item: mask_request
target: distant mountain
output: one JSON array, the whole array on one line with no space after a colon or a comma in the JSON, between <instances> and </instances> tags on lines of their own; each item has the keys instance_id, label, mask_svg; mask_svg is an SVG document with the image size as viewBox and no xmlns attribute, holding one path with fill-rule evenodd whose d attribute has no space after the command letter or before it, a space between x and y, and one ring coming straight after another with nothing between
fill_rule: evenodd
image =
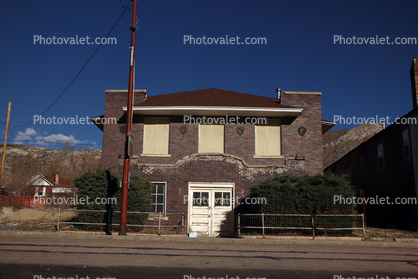
<instances>
[{"instance_id":1,"label":"distant mountain","mask_svg":"<svg viewBox=\"0 0 418 279\"><path fill-rule=\"evenodd\" d=\"M343 157L358 146L369 139L382 130L382 126L378 124L370 123L365 123L352 129L336 130L330 130L326 132L323 136L324 164L324 168L326 168Z\"/></svg>"},{"instance_id":2,"label":"distant mountain","mask_svg":"<svg viewBox=\"0 0 418 279\"><path fill-rule=\"evenodd\" d=\"M36 162L38 168L49 175L52 175L52 172L58 170L64 175L72 176L73 174L78 173L85 167L97 164L100 162L102 152L101 149L95 150L77 150L70 146L64 147L68 150L51 149L29 145L20 145L12 144L6 146L5 167L4 166L5 171L4 175L7 176L11 171L13 165L16 165L16 160L29 155L32 159L31 160ZM0 146L0 158L2 157L3 149L3 145Z\"/></svg>"}]
</instances>

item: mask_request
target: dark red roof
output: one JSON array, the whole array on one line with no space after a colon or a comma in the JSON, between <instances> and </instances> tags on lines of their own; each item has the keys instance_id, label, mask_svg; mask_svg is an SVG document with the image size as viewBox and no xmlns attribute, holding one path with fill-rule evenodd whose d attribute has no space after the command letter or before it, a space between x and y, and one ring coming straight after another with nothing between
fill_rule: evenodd
<instances>
[{"instance_id":1,"label":"dark red roof","mask_svg":"<svg viewBox=\"0 0 418 279\"><path fill-rule=\"evenodd\" d=\"M205 89L192 91L168 94L153 96L148 97L144 103L140 104L135 104L135 106L198 106L221 107L259 107L282 108L291 108L293 107L280 104L278 98L273 98L224 90L214 88Z\"/></svg>"},{"instance_id":2,"label":"dark red roof","mask_svg":"<svg viewBox=\"0 0 418 279\"><path fill-rule=\"evenodd\" d=\"M46 181L47 180L55 186L58 187L69 187L73 186L73 184L71 180L67 178L63 177L59 177L59 184L56 184L55 181L55 177L53 176L42 175L45 177Z\"/></svg>"}]
</instances>

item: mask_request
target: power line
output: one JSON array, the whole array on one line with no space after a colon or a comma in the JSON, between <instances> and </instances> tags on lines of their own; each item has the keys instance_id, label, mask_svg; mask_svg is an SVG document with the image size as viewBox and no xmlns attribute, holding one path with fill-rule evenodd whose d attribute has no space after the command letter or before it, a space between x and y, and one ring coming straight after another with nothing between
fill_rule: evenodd
<instances>
[{"instance_id":1,"label":"power line","mask_svg":"<svg viewBox=\"0 0 418 279\"><path fill-rule=\"evenodd\" d=\"M81 69L67 86L64 90L51 105L40 114L38 115L42 115L50 109L62 96L77 78L88 64L89 63L100 48L102 45L103 41L102 39L100 44L91 56ZM129 6L129 5L125 6L124 5L124 9L122 13L113 26L104 38L107 38L110 34L114 28L115 28L119 21L127 10ZM23 125L15 126L13 127L23 127L33 123L34 120L31 121Z\"/></svg>"}]
</instances>

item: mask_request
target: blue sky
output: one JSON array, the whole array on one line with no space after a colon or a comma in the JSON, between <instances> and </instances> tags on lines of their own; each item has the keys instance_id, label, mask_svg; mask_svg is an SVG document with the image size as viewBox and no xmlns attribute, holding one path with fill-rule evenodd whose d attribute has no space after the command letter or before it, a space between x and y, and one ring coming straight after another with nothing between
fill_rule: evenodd
<instances>
[{"instance_id":1,"label":"blue sky","mask_svg":"<svg viewBox=\"0 0 418 279\"><path fill-rule=\"evenodd\" d=\"M334 115L345 117L390 117L391 121L413 109L409 75L412 58L418 56L418 45L334 44L334 34L347 38L390 37L389 43L398 38L418 37L418 1L246 1L195 1L138 1L138 23L136 57L136 89L147 89L149 96L215 87L222 89L276 98L275 88L291 91L321 91L323 119L334 120ZM34 35L46 38L90 37L90 41L106 35L123 11L121 4L128 4L129 0L22 1L0 1L1 54L0 67L0 121L6 120L7 100L13 100L10 121L9 143L16 139L23 143L56 148L64 141L101 149L102 133L95 125L42 125L38 123L18 127L29 122L46 109L64 90L97 48L97 45L44 44L34 43ZM103 45L80 75L60 99L42 117L47 118L91 117L104 114L105 89L127 89L128 81L131 12L127 11L109 36L117 39L117 44ZM265 37L268 44L252 45L202 45L183 43L184 35L190 35L195 38L237 36L243 41L247 37ZM357 125L338 124L334 129L352 128ZM0 125L3 139L5 125Z\"/></svg>"}]
</instances>

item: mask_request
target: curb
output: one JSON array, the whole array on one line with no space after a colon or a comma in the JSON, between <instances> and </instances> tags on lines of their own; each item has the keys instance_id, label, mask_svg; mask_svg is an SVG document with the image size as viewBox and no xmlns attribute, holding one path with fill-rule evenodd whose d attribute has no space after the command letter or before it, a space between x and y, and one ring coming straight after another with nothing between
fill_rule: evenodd
<instances>
[{"instance_id":1,"label":"curb","mask_svg":"<svg viewBox=\"0 0 418 279\"><path fill-rule=\"evenodd\" d=\"M50 238L61 239L96 239L100 240L107 239L107 240L111 239L117 241L155 241L180 242L219 243L253 244L263 244L300 245L320 245L343 246L358 246L365 247L369 246L374 247L393 247L418 248L418 242L414 238L414 242L405 242L399 243L400 239L397 239L397 243L391 242L374 241L336 240L321 239L317 240L309 239L276 239L270 238L266 239L242 238L193 238L174 236L159 236L155 235L151 236L143 235L131 235L123 236L115 235L93 234L45 232L5 231L0 231L0 237L7 236L16 236L24 238L29 236L34 237ZM409 241L412 239L404 239Z\"/></svg>"}]
</instances>

